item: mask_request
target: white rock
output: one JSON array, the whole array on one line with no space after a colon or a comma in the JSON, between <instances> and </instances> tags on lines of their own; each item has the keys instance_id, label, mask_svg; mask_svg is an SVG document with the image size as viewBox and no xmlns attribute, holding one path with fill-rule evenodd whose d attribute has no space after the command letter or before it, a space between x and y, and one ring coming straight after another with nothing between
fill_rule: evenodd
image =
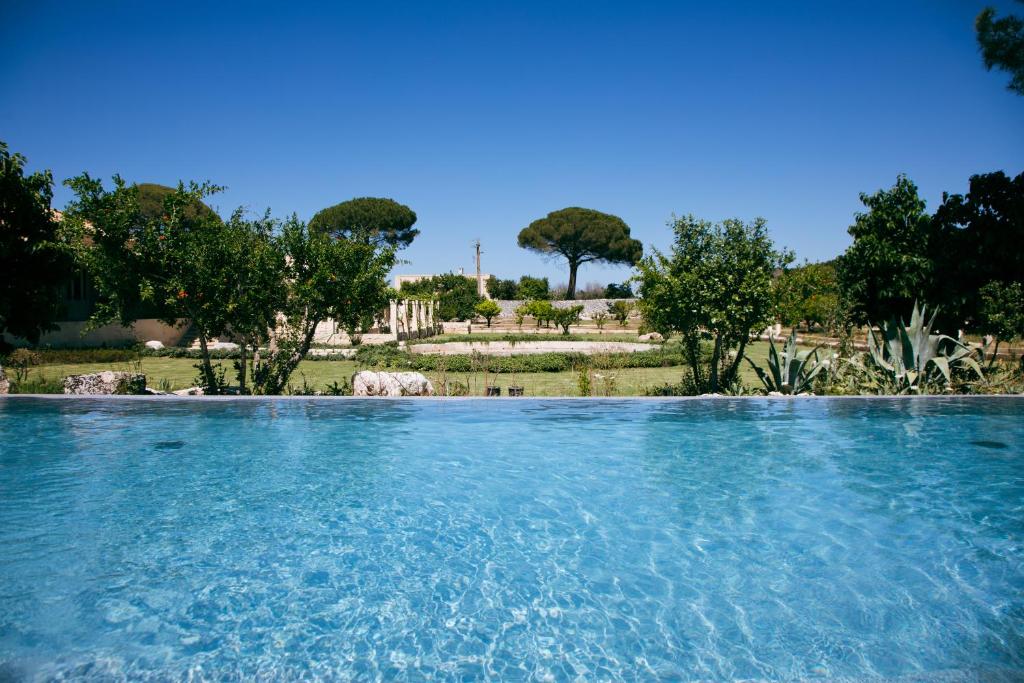
<instances>
[{"instance_id":1,"label":"white rock","mask_svg":"<svg viewBox=\"0 0 1024 683\"><path fill-rule=\"evenodd\" d=\"M208 349L213 350L237 350L241 347L236 343L230 342L222 342L219 341L208 344Z\"/></svg>"},{"instance_id":2,"label":"white rock","mask_svg":"<svg viewBox=\"0 0 1024 683\"><path fill-rule=\"evenodd\" d=\"M352 380L353 396L434 396L434 389L431 383L423 374L416 372L385 372L361 371L354 375Z\"/></svg>"},{"instance_id":3,"label":"white rock","mask_svg":"<svg viewBox=\"0 0 1024 683\"><path fill-rule=\"evenodd\" d=\"M81 395L143 394L146 388L146 378L144 374L125 372L103 371L104 372L66 376L63 383L64 394Z\"/></svg>"},{"instance_id":4,"label":"white rock","mask_svg":"<svg viewBox=\"0 0 1024 683\"><path fill-rule=\"evenodd\" d=\"M165 348L165 345L161 341L157 340L151 340L146 342L145 343L145 347L149 349L159 350Z\"/></svg>"},{"instance_id":5,"label":"white rock","mask_svg":"<svg viewBox=\"0 0 1024 683\"><path fill-rule=\"evenodd\" d=\"M638 341L643 341L660 342L664 341L664 337L660 333L654 332L644 334L638 336Z\"/></svg>"},{"instance_id":6,"label":"white rock","mask_svg":"<svg viewBox=\"0 0 1024 683\"><path fill-rule=\"evenodd\" d=\"M172 392L171 393L177 396L202 396L206 394L203 387L194 386L186 389L177 390Z\"/></svg>"}]
</instances>

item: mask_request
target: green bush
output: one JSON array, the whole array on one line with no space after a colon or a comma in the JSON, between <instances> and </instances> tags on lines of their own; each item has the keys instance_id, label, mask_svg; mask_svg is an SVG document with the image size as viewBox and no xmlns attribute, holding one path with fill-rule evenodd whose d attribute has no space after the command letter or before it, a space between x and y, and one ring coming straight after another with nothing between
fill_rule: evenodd
<instances>
[{"instance_id":1,"label":"green bush","mask_svg":"<svg viewBox=\"0 0 1024 683\"><path fill-rule=\"evenodd\" d=\"M488 356L488 372L499 373L565 372L584 367L599 369L672 367L682 365L684 356L676 350L657 350L644 352L590 355L578 353L554 352L537 354L504 356ZM473 355L434 355L410 353L392 346L361 347L356 355L355 360L360 366L418 371L472 372L478 369L478 362Z\"/></svg>"},{"instance_id":2,"label":"green bush","mask_svg":"<svg viewBox=\"0 0 1024 683\"><path fill-rule=\"evenodd\" d=\"M400 294L412 296L436 296L438 300L437 315L441 321L470 320L475 316L475 306L483 299L478 295L476 280L454 273L449 273L402 284Z\"/></svg>"}]
</instances>

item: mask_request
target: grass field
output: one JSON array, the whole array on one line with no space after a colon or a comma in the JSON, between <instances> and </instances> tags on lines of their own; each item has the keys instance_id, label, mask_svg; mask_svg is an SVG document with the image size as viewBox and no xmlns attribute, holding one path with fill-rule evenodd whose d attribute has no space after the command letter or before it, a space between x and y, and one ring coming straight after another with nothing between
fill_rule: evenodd
<instances>
[{"instance_id":1,"label":"grass field","mask_svg":"<svg viewBox=\"0 0 1024 683\"><path fill-rule=\"evenodd\" d=\"M30 371L35 376L59 380L67 375L113 370L118 371L137 371L146 374L149 386L158 388L165 379L173 390L194 386L198 373L195 359L169 358L144 358L136 362L59 364L37 366ZM614 375L615 395L643 395L648 387L678 382L682 375L683 367L647 368L593 371L607 378ZM361 368L355 361L304 361L291 379L293 387L301 387L304 382L314 389L321 390L333 382L343 383ZM514 376L515 383L524 387L526 396L578 396L578 374L570 372L518 374ZM472 395L483 395L485 379L483 372L469 373L448 373L448 381L458 381L468 385ZM760 365L765 365L768 345L762 341L748 346L748 356ZM486 383L501 386L503 396L514 379L512 374L489 374ZM741 376L745 384L752 387L761 385L749 365L744 362L741 367ZM231 381L234 371L231 361L220 361ZM437 385L442 379L437 372L426 372L427 376Z\"/></svg>"}]
</instances>

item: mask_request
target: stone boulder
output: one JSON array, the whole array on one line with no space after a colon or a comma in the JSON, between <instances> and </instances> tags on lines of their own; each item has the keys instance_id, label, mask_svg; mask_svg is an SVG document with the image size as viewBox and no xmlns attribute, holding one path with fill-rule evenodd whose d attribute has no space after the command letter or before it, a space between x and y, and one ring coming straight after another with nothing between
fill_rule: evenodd
<instances>
[{"instance_id":1,"label":"stone boulder","mask_svg":"<svg viewBox=\"0 0 1024 683\"><path fill-rule=\"evenodd\" d=\"M5 374L3 370L2 366L0 366L0 395L9 394L10 383Z\"/></svg>"},{"instance_id":2,"label":"stone boulder","mask_svg":"<svg viewBox=\"0 0 1024 683\"><path fill-rule=\"evenodd\" d=\"M146 349L159 350L164 349L165 345L161 341L157 340L152 340L145 342Z\"/></svg>"},{"instance_id":3,"label":"stone boulder","mask_svg":"<svg viewBox=\"0 0 1024 683\"><path fill-rule=\"evenodd\" d=\"M64 394L84 395L143 394L146 390L146 378L144 374L125 372L104 371L104 372L68 376L63 379Z\"/></svg>"},{"instance_id":4,"label":"stone boulder","mask_svg":"<svg viewBox=\"0 0 1024 683\"><path fill-rule=\"evenodd\" d=\"M638 341L645 342L643 341L652 342L664 342L664 337L660 333L654 332L644 334L638 336Z\"/></svg>"},{"instance_id":5,"label":"stone boulder","mask_svg":"<svg viewBox=\"0 0 1024 683\"><path fill-rule=\"evenodd\" d=\"M179 396L201 396L205 395L205 391L203 387L195 386L189 388L177 390L170 392L174 395Z\"/></svg>"},{"instance_id":6,"label":"stone boulder","mask_svg":"<svg viewBox=\"0 0 1024 683\"><path fill-rule=\"evenodd\" d=\"M416 372L384 372L362 371L354 374L352 381L353 396L385 396L389 397L410 396L434 396L434 389L431 383L423 374Z\"/></svg>"}]
</instances>

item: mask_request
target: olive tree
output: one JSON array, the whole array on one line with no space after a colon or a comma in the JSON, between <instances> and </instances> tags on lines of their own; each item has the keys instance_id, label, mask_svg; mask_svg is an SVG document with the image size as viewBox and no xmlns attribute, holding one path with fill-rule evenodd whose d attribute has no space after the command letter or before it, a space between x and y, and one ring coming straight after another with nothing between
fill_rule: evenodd
<instances>
[{"instance_id":1,"label":"olive tree","mask_svg":"<svg viewBox=\"0 0 1024 683\"><path fill-rule=\"evenodd\" d=\"M569 267L569 279L565 298L571 300L575 298L578 267L588 262L620 263L634 266L642 256L643 251L641 241L630 238L630 228L621 218L591 209L571 207L549 213L546 217L534 221L520 232L518 238L519 246L542 254L565 258Z\"/></svg>"},{"instance_id":2,"label":"olive tree","mask_svg":"<svg viewBox=\"0 0 1024 683\"><path fill-rule=\"evenodd\" d=\"M688 215L674 218L668 223L674 234L674 241L669 255L656 251L638 264L639 306L647 326L665 335L677 333L681 336L683 352L698 391L714 393L735 383L738 369L749 340L771 322L774 314L773 272L791 262L792 255L777 250L767 233L765 221L759 217L750 224L731 218L717 224ZM710 366L705 364L702 345L711 342Z\"/></svg>"}]
</instances>

